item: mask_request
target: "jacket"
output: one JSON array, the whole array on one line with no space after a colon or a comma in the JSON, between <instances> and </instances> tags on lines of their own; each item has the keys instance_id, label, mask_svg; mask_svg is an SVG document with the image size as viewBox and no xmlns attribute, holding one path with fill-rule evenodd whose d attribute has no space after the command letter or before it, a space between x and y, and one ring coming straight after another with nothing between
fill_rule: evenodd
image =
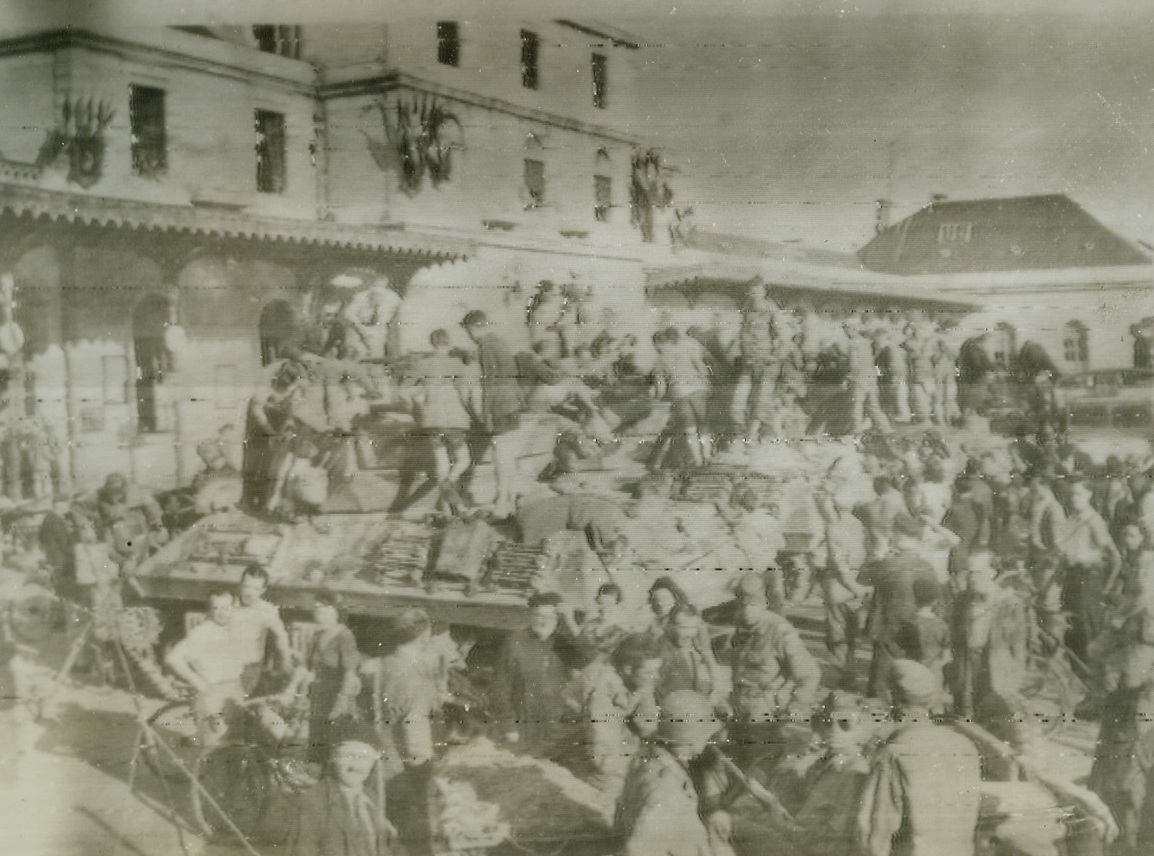
<instances>
[{"instance_id":1,"label":"jacket","mask_svg":"<svg viewBox=\"0 0 1154 856\"><path fill-rule=\"evenodd\" d=\"M384 833L385 823L374 805L372 812L375 835L367 835L337 782L329 778L323 778L302 797L290 841L290 856L385 856L394 852Z\"/></svg>"}]
</instances>

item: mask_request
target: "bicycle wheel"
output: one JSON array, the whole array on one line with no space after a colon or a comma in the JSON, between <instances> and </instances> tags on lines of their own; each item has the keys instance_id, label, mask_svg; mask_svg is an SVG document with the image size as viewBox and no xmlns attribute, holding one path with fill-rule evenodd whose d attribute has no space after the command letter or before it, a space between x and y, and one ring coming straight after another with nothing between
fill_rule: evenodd
<instances>
[{"instance_id":1,"label":"bicycle wheel","mask_svg":"<svg viewBox=\"0 0 1154 856\"><path fill-rule=\"evenodd\" d=\"M35 585L28 585L18 594L11 604L10 625L16 636L25 643L33 644L42 641L63 623L63 608L58 597L48 590Z\"/></svg>"},{"instance_id":2,"label":"bicycle wheel","mask_svg":"<svg viewBox=\"0 0 1154 856\"><path fill-rule=\"evenodd\" d=\"M151 770L160 777L177 783L186 778L194 763L198 746L198 733L192 703L185 701L175 701L162 706L146 720L149 728L142 736L141 755ZM173 755L156 743L160 740L175 753L186 767L182 769Z\"/></svg>"},{"instance_id":3,"label":"bicycle wheel","mask_svg":"<svg viewBox=\"0 0 1154 856\"><path fill-rule=\"evenodd\" d=\"M192 784L192 805L194 817L202 831L211 838L235 834L228 821L246 838L254 837L260 829L266 813L270 784L261 750L256 747L238 744L217 747L201 754L194 767L194 780Z\"/></svg>"}]
</instances>

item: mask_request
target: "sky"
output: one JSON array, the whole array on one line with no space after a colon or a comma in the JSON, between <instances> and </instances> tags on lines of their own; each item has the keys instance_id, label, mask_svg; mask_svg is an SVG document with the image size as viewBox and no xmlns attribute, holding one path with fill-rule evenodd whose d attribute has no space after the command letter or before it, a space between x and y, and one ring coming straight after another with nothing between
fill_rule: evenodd
<instances>
[{"instance_id":1,"label":"sky","mask_svg":"<svg viewBox=\"0 0 1154 856\"><path fill-rule=\"evenodd\" d=\"M872 235L877 198L893 199L897 218L913 212L938 192L955 199L1065 192L1099 219L1131 240L1154 241L1154 0L862 0L856 3L784 0L688 2L586 0L576 3L475 0L469 3L417 3L406 0L199 0L168 0L147 6L156 23L301 21L424 15L567 17L599 20L629 32L642 44L635 54L646 99L629 129L656 142L678 171L674 184L678 204L694 206L699 226L774 240L791 240L838 250L857 248ZM117 0L11 0L13 13L74 19L124 16L142 23L140 3Z\"/></svg>"},{"instance_id":2,"label":"sky","mask_svg":"<svg viewBox=\"0 0 1154 856\"><path fill-rule=\"evenodd\" d=\"M878 198L893 199L897 218L913 212L938 192L955 199L1065 192L1095 216L1133 240L1154 241L1154 51L1154 16L1137 14L1078 16L1016 13L764 16L743 22L723 19L691 33L670 31L669 41L642 47L638 54L655 95L649 128L680 168L678 196L694 205L701 225L840 248L859 246L871 236Z\"/></svg>"}]
</instances>

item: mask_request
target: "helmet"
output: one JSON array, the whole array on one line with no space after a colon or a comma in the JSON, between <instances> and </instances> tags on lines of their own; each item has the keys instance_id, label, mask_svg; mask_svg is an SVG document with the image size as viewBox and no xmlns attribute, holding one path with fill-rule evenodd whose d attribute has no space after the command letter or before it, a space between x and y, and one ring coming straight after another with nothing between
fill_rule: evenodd
<instances>
[{"instance_id":1,"label":"helmet","mask_svg":"<svg viewBox=\"0 0 1154 856\"><path fill-rule=\"evenodd\" d=\"M464 317L461 323L462 326L467 328L477 326L484 326L488 324L488 317L482 310L470 310Z\"/></svg>"},{"instance_id":2,"label":"helmet","mask_svg":"<svg viewBox=\"0 0 1154 856\"><path fill-rule=\"evenodd\" d=\"M932 672L919 662L906 659L898 659L893 662L891 677L895 700L912 704L931 704L938 690L938 684Z\"/></svg>"},{"instance_id":3,"label":"helmet","mask_svg":"<svg viewBox=\"0 0 1154 856\"><path fill-rule=\"evenodd\" d=\"M703 695L691 690L677 690L666 696L661 705L656 738L666 743L678 745L689 745L706 740L718 731L720 726L709 699Z\"/></svg>"},{"instance_id":4,"label":"helmet","mask_svg":"<svg viewBox=\"0 0 1154 856\"><path fill-rule=\"evenodd\" d=\"M737 599L744 602L757 601L764 602L768 600L766 583L765 578L761 573L749 572L739 577L734 586L735 595Z\"/></svg>"}]
</instances>

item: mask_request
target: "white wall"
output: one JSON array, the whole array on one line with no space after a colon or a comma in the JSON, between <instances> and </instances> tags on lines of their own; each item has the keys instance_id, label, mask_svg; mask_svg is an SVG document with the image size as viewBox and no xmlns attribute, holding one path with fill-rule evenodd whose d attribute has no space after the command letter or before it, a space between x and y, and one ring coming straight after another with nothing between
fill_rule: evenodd
<instances>
[{"instance_id":1,"label":"white wall","mask_svg":"<svg viewBox=\"0 0 1154 856\"><path fill-rule=\"evenodd\" d=\"M390 144L377 105L382 96L363 95L327 101L329 164L329 210L338 221L354 223L400 222L434 230L483 231L483 220L501 220L516 223L515 234L558 239L560 230L587 230L590 242L637 248L641 236L629 223L628 200L631 152L627 145L608 139L445 98L436 99L437 105L456 116L463 128L449 131L461 146L452 153L452 179L435 188L427 177L421 190L410 196L402 192L396 164L382 171L371 154L369 139L387 148ZM526 210L529 200L524 189L524 160L529 158L546 163L546 205ZM594 215L594 175L600 173L612 177L614 209L608 223L598 223ZM407 104L420 103L423 94L404 88L383 99L391 123L397 98ZM609 155L609 164L597 164L597 152L604 147Z\"/></svg>"},{"instance_id":2,"label":"white wall","mask_svg":"<svg viewBox=\"0 0 1154 856\"><path fill-rule=\"evenodd\" d=\"M0 128L0 152L9 159L30 162L55 122L59 105L77 99L103 101L116 112L105 133L106 149L102 179L87 190L67 181L64 159L42 177L44 187L78 193L182 204L194 200L251 207L257 212L274 209L278 215L315 217L316 179L308 149L313 136L312 70L307 64L171 30L117 35L134 41L147 36L166 52L81 38L68 48L0 58L0 91L5 93L6 121ZM168 173L154 180L136 176L132 170L129 88L133 84L164 89L168 154ZM287 186L284 195L258 194L256 188L254 110L269 109L286 115Z\"/></svg>"},{"instance_id":3,"label":"white wall","mask_svg":"<svg viewBox=\"0 0 1154 856\"><path fill-rule=\"evenodd\" d=\"M416 19L395 19L387 25L368 25L361 27L318 25L303 28L304 58L328 67L327 80L347 79L363 73L367 67L385 65L442 86L459 88L483 96L501 99L522 107L544 110L588 122L621 128L636 121L639 104L634 65L636 52L550 21L487 16L471 20L457 19L461 39L460 64L454 68L437 62L437 15L430 13ZM534 31L539 37L539 87L535 90L522 87L520 30ZM607 106L602 109L592 105L591 55L595 51L607 56L609 84Z\"/></svg>"},{"instance_id":4,"label":"white wall","mask_svg":"<svg viewBox=\"0 0 1154 856\"><path fill-rule=\"evenodd\" d=\"M1133 339L1129 331L1130 325L1145 317L1154 316L1154 288L1146 285L1041 290L1024 293L1006 293L984 296L982 310L965 317L959 331L969 335L993 329L1002 321L1014 326L1018 347L1031 339L1042 344L1060 368L1071 372L1081 370L1081 366L1064 361L1063 336L1067 324L1072 321L1084 322L1088 331L1089 369L1122 368L1133 365Z\"/></svg>"}]
</instances>

